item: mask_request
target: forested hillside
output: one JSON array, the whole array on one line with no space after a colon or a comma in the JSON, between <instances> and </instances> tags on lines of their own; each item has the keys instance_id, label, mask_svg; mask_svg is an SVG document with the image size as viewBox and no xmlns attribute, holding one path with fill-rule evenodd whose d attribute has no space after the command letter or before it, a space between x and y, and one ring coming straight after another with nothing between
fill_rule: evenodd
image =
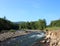
<instances>
[{"instance_id":1,"label":"forested hillside","mask_svg":"<svg viewBox=\"0 0 60 46\"><path fill-rule=\"evenodd\" d=\"M20 27L16 24L15 24L12 22L3 18L0 18L0 31L3 30L7 30L14 29L18 29Z\"/></svg>"},{"instance_id":2,"label":"forested hillside","mask_svg":"<svg viewBox=\"0 0 60 46\"><path fill-rule=\"evenodd\" d=\"M45 19L41 20L43 19L39 19L38 21L34 21L28 22L23 22L19 24L19 29L35 29L42 30L46 28L46 20Z\"/></svg>"},{"instance_id":3,"label":"forested hillside","mask_svg":"<svg viewBox=\"0 0 60 46\"><path fill-rule=\"evenodd\" d=\"M58 20L51 21L50 27L51 26L52 27L57 26L55 27L60 27L60 19Z\"/></svg>"},{"instance_id":4,"label":"forested hillside","mask_svg":"<svg viewBox=\"0 0 60 46\"><path fill-rule=\"evenodd\" d=\"M60 30L60 19L56 20L51 21L51 22L47 27L46 29L51 30Z\"/></svg>"},{"instance_id":5,"label":"forested hillside","mask_svg":"<svg viewBox=\"0 0 60 46\"><path fill-rule=\"evenodd\" d=\"M39 30L43 30L47 27L60 27L60 20L56 20L52 21L51 22L49 26L46 25L46 20L44 19L40 19L37 21L25 22L15 22L15 23L8 20L4 17L5 18L0 18L0 31L3 30L11 30L12 29L17 30L26 29Z\"/></svg>"}]
</instances>

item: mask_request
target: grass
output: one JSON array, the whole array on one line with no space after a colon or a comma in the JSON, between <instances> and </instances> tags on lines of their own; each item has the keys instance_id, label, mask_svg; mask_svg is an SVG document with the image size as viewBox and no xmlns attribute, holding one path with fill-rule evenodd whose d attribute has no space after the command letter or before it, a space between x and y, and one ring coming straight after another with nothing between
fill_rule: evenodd
<instances>
[{"instance_id":1,"label":"grass","mask_svg":"<svg viewBox=\"0 0 60 46\"><path fill-rule=\"evenodd\" d=\"M59 30L60 28L60 27L48 27L44 30Z\"/></svg>"},{"instance_id":2,"label":"grass","mask_svg":"<svg viewBox=\"0 0 60 46\"><path fill-rule=\"evenodd\" d=\"M11 29L10 32L15 32L16 30Z\"/></svg>"}]
</instances>

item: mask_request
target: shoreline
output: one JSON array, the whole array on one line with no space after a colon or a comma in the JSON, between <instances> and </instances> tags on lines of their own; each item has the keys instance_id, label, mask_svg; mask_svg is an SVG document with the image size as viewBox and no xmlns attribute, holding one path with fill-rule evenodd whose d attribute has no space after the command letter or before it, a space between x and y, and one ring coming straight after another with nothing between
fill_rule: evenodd
<instances>
[{"instance_id":1,"label":"shoreline","mask_svg":"<svg viewBox=\"0 0 60 46\"><path fill-rule=\"evenodd\" d=\"M17 37L25 35L30 33L31 32L21 31L17 31L15 32L7 32L0 34L0 42L6 41L6 40Z\"/></svg>"},{"instance_id":2,"label":"shoreline","mask_svg":"<svg viewBox=\"0 0 60 46\"><path fill-rule=\"evenodd\" d=\"M9 41L15 40L18 37L19 38L20 36L14 37L14 38L8 39L6 41L3 41L0 43L1 45L2 46L4 43L6 46L7 44L5 44L5 43L9 43ZM39 39L35 43L40 40L42 40L42 39ZM21 36L24 36L24 35L21 35ZM34 33L34 32L31 32ZM33 45L34 43L32 44ZM29 33L28 34L29 34ZM8 42L7 42L8 41Z\"/></svg>"},{"instance_id":3,"label":"shoreline","mask_svg":"<svg viewBox=\"0 0 60 46\"><path fill-rule=\"evenodd\" d=\"M43 46L60 46L60 30L56 30L52 31L48 31L46 32L46 36L44 40L36 42L33 46L40 46L38 45Z\"/></svg>"}]
</instances>

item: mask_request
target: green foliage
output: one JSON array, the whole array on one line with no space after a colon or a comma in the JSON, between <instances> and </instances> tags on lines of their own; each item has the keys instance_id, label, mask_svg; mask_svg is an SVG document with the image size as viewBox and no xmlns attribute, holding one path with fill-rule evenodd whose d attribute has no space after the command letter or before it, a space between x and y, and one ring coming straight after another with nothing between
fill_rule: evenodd
<instances>
[{"instance_id":1,"label":"green foliage","mask_svg":"<svg viewBox=\"0 0 60 46\"><path fill-rule=\"evenodd\" d=\"M41 20L30 22L23 22L19 24L19 29L35 29L44 30L42 29L46 28L46 23L45 19L43 20L39 19Z\"/></svg>"},{"instance_id":2,"label":"green foliage","mask_svg":"<svg viewBox=\"0 0 60 46\"><path fill-rule=\"evenodd\" d=\"M49 30L56 30L60 29L60 19L58 20L51 21L50 25L48 25L46 29Z\"/></svg>"},{"instance_id":3,"label":"green foliage","mask_svg":"<svg viewBox=\"0 0 60 46\"><path fill-rule=\"evenodd\" d=\"M60 20L54 20L56 21L52 21L50 25L52 27L60 27Z\"/></svg>"},{"instance_id":4,"label":"green foliage","mask_svg":"<svg viewBox=\"0 0 60 46\"><path fill-rule=\"evenodd\" d=\"M14 29L18 29L18 25L13 23L13 22L10 21L5 19L6 18L0 18L0 31L3 30L7 30Z\"/></svg>"},{"instance_id":5,"label":"green foliage","mask_svg":"<svg viewBox=\"0 0 60 46\"><path fill-rule=\"evenodd\" d=\"M48 27L44 30L51 30L49 31L55 30L59 30L60 28L60 27Z\"/></svg>"},{"instance_id":6,"label":"green foliage","mask_svg":"<svg viewBox=\"0 0 60 46\"><path fill-rule=\"evenodd\" d=\"M39 19L38 24L38 29L42 30L46 28L46 23L45 19L43 20Z\"/></svg>"},{"instance_id":7,"label":"green foliage","mask_svg":"<svg viewBox=\"0 0 60 46\"><path fill-rule=\"evenodd\" d=\"M19 29L22 30L23 29L24 30L28 29L32 29L35 30L33 29L44 30L42 29L46 28L46 23L45 19L42 20L40 19L37 21L25 22L23 22L19 24L14 23L6 19L6 17L2 18L0 18L0 30L9 30L14 29L11 31Z\"/></svg>"},{"instance_id":8,"label":"green foliage","mask_svg":"<svg viewBox=\"0 0 60 46\"><path fill-rule=\"evenodd\" d=\"M12 30L8 30L11 32L15 32L15 30L11 29Z\"/></svg>"}]
</instances>

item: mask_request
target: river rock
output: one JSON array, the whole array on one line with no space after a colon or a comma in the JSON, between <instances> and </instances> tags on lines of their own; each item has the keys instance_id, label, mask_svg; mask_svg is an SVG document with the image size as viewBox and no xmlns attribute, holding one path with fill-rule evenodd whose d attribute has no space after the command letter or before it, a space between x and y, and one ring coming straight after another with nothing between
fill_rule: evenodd
<instances>
[{"instance_id":1,"label":"river rock","mask_svg":"<svg viewBox=\"0 0 60 46\"><path fill-rule=\"evenodd\" d=\"M48 44L49 41L49 46L60 46L60 31L47 31L46 34L46 38L45 39Z\"/></svg>"},{"instance_id":2,"label":"river rock","mask_svg":"<svg viewBox=\"0 0 60 46\"><path fill-rule=\"evenodd\" d=\"M24 31L17 31L15 32L7 32L0 34L0 42L8 39L9 38L11 38L23 35L27 34L29 34Z\"/></svg>"}]
</instances>

